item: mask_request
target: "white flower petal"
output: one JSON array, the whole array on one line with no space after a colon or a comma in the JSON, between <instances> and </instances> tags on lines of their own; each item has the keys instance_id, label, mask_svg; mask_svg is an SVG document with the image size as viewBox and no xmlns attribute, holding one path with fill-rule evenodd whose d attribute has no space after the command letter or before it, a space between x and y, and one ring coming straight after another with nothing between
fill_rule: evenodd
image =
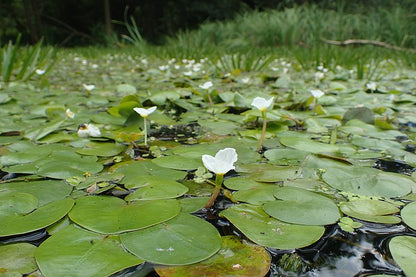
<instances>
[{"instance_id":1,"label":"white flower petal","mask_svg":"<svg viewBox=\"0 0 416 277\"><path fill-rule=\"evenodd\" d=\"M91 85L83 84L83 87L88 91L92 91L95 87L95 85Z\"/></svg>"},{"instance_id":2,"label":"white flower petal","mask_svg":"<svg viewBox=\"0 0 416 277\"><path fill-rule=\"evenodd\" d=\"M319 98L325 94L324 92L318 89L314 90L310 90L310 94L311 93L313 97L318 98Z\"/></svg>"},{"instance_id":3,"label":"white flower petal","mask_svg":"<svg viewBox=\"0 0 416 277\"><path fill-rule=\"evenodd\" d=\"M221 175L225 174L229 171L235 169L234 163L236 162L238 157L236 152L234 148L226 148L221 150L216 153L215 157L208 155L204 155L202 156L202 160L204 165L208 170Z\"/></svg>"},{"instance_id":4,"label":"white flower petal","mask_svg":"<svg viewBox=\"0 0 416 277\"><path fill-rule=\"evenodd\" d=\"M97 137L101 136L101 132L100 132L99 128L92 124L81 124L78 129L78 133L77 131L78 136L82 138L93 137Z\"/></svg>"},{"instance_id":5,"label":"white flower petal","mask_svg":"<svg viewBox=\"0 0 416 277\"><path fill-rule=\"evenodd\" d=\"M214 84L210 81L206 82L203 84L198 86L203 89L208 89L212 87L213 85Z\"/></svg>"},{"instance_id":6,"label":"white flower petal","mask_svg":"<svg viewBox=\"0 0 416 277\"><path fill-rule=\"evenodd\" d=\"M139 115L143 117L147 117L150 114L154 112L157 108L157 106L155 106L148 108L148 109L136 107L132 109L139 114Z\"/></svg>"},{"instance_id":7,"label":"white flower petal","mask_svg":"<svg viewBox=\"0 0 416 277\"><path fill-rule=\"evenodd\" d=\"M216 153L215 158L215 159L223 161L227 163L234 164L232 163L236 162L238 157L235 149L233 148L226 148L221 150L220 150Z\"/></svg>"},{"instance_id":8,"label":"white flower petal","mask_svg":"<svg viewBox=\"0 0 416 277\"><path fill-rule=\"evenodd\" d=\"M274 97L273 97L268 100L262 97L255 97L252 102L251 105L255 107L261 111L265 111L268 108L273 104Z\"/></svg>"}]
</instances>

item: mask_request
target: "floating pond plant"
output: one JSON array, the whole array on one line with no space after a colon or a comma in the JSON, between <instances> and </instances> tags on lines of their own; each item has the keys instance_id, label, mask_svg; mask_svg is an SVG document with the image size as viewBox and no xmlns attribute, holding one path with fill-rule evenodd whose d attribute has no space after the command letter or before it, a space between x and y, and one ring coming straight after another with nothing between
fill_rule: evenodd
<instances>
[{"instance_id":1,"label":"floating pond plant","mask_svg":"<svg viewBox=\"0 0 416 277\"><path fill-rule=\"evenodd\" d=\"M416 211L415 201L416 131L414 71L408 69L394 70L391 65L380 65L377 80L368 75L368 80L356 79L349 69L322 63L316 72L303 69L300 63L283 59L269 60L256 70L239 68L233 55L216 60L160 60L153 57L136 57L121 53L88 60L80 55L66 53L65 59L56 64L55 69L27 83L15 82L0 86L0 271L10 275L77 276L116 276L156 274L164 276L194 276L202 272L208 276L309 276L352 276L378 274L402 276L413 274L415 261ZM89 98L81 84L101 84ZM135 143L143 138L148 155L143 154ZM377 81L376 88L365 85ZM51 87L43 87L45 78Z\"/></svg>"}]
</instances>

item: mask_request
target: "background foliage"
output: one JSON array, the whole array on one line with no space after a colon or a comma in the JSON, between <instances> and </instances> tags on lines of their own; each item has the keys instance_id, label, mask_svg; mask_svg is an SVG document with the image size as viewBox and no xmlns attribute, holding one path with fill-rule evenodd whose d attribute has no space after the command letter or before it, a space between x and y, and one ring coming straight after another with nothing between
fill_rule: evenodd
<instances>
[{"instance_id":1,"label":"background foliage","mask_svg":"<svg viewBox=\"0 0 416 277\"><path fill-rule=\"evenodd\" d=\"M352 12L363 15L367 15L381 9L388 11L400 7L408 12L408 17L399 19L408 22L414 21L415 2L410 0L397 1L387 0L372 0L363 2L358 0L346 1L317 0L313 1L303 0L201 0L197 1L187 0L161 0L147 1L125 0L80 0L75 3L70 0L55 1L51 0L2 0L0 4L0 44L3 45L10 40L14 40L20 32L24 43L37 43L43 36L46 43L64 46L84 45L112 43L118 38L119 34L125 32L125 27L114 22L125 22L125 12L136 21L142 35L148 42L160 44L165 42L166 36L173 36L179 31L195 29L202 23L232 19L237 15L246 14L251 11L262 11L270 9L281 10L299 5L316 5L321 9L348 13Z\"/></svg>"}]
</instances>

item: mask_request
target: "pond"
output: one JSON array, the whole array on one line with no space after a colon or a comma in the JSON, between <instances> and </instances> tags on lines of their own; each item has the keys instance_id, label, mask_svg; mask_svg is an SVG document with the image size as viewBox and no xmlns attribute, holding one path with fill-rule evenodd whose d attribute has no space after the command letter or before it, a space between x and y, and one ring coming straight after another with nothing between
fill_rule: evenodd
<instances>
[{"instance_id":1,"label":"pond","mask_svg":"<svg viewBox=\"0 0 416 277\"><path fill-rule=\"evenodd\" d=\"M375 276L379 275L412 276L416 270L415 144L416 125L414 70L392 68L388 62L378 65L376 74L366 80L357 79L354 70L337 66L326 68L322 65L311 71L304 70L295 62L284 59L271 60L259 71L243 71L238 68L228 68L209 60L164 60L125 55L107 55L94 60L66 53L48 74L35 75L30 82L11 82L0 86L0 223L0 271L15 275L30 274L38 276L194 276L203 272L208 276Z\"/></svg>"}]
</instances>

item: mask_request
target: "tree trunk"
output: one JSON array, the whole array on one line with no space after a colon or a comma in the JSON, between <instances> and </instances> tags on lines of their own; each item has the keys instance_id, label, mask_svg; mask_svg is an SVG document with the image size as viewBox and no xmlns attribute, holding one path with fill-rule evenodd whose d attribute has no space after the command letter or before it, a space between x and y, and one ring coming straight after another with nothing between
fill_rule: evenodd
<instances>
[{"instance_id":1,"label":"tree trunk","mask_svg":"<svg viewBox=\"0 0 416 277\"><path fill-rule=\"evenodd\" d=\"M109 0L104 0L104 4L105 22L105 30L107 35L110 35L112 31L111 17L110 10L110 4Z\"/></svg>"}]
</instances>

